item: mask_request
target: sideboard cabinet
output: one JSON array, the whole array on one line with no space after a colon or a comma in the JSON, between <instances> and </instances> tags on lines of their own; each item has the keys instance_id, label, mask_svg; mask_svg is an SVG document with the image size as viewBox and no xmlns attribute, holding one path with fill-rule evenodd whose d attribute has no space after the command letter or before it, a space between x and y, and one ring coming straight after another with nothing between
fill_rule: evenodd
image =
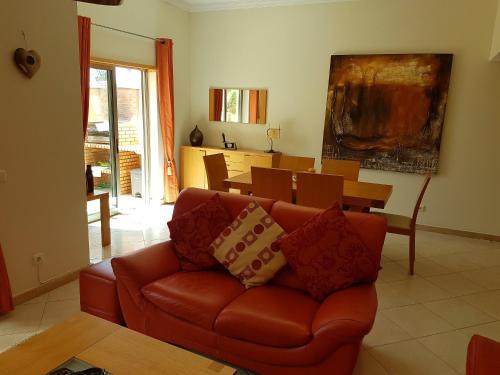
<instances>
[{"instance_id":1,"label":"sideboard cabinet","mask_svg":"<svg viewBox=\"0 0 500 375\"><path fill-rule=\"evenodd\" d=\"M180 166L181 188L194 187L207 189L207 179L204 165L203 156L220 153L224 154L229 177L251 171L251 166L270 167L278 167L280 153L267 153L263 151L249 150L231 150L213 147L201 147L181 146L180 155Z\"/></svg>"}]
</instances>

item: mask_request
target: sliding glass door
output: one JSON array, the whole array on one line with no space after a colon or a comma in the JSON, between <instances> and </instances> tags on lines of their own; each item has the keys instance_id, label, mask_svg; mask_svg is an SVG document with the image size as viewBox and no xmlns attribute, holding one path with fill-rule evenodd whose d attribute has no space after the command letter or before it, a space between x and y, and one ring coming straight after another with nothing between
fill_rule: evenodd
<instances>
[{"instance_id":1,"label":"sliding glass door","mask_svg":"<svg viewBox=\"0 0 500 375\"><path fill-rule=\"evenodd\" d=\"M148 195L145 181L146 159L145 146L146 131L144 109L146 100L144 96L144 86L145 82L143 70L117 66L114 71L116 76L117 125L118 133L118 149L119 153L118 164L120 205L122 210L133 210L143 205Z\"/></svg>"},{"instance_id":2,"label":"sliding glass door","mask_svg":"<svg viewBox=\"0 0 500 375\"><path fill-rule=\"evenodd\" d=\"M115 89L115 75L113 69L97 68L90 68L90 83L89 116L86 141L85 144L85 165L91 165L94 178L94 187L96 192L108 192L110 195L110 201L113 207L118 207L118 170L117 157L118 153L117 142L116 100Z\"/></svg>"},{"instance_id":3,"label":"sliding glass door","mask_svg":"<svg viewBox=\"0 0 500 375\"><path fill-rule=\"evenodd\" d=\"M139 69L117 66L106 66L94 65L90 71L90 85L89 118L87 136L85 144L85 163L92 166L95 192L109 192L111 205L121 211L134 210L144 205L149 195L149 191L146 177L148 169L147 149L144 145L148 134L147 119L145 115L147 111L147 88L146 71ZM93 209L88 207L89 215Z\"/></svg>"}]
</instances>

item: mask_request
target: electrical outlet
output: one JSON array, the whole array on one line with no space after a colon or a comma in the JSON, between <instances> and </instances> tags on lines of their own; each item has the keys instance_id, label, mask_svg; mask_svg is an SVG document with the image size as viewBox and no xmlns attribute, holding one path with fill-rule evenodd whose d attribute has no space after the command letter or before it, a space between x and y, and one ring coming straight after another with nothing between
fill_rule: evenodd
<instances>
[{"instance_id":1,"label":"electrical outlet","mask_svg":"<svg viewBox=\"0 0 500 375\"><path fill-rule=\"evenodd\" d=\"M7 174L6 170L0 170L0 183L6 183L7 181Z\"/></svg>"},{"instance_id":2,"label":"electrical outlet","mask_svg":"<svg viewBox=\"0 0 500 375\"><path fill-rule=\"evenodd\" d=\"M41 252L39 253L37 253L32 256L33 263L34 265L38 265L44 263L45 259L45 254Z\"/></svg>"}]
</instances>

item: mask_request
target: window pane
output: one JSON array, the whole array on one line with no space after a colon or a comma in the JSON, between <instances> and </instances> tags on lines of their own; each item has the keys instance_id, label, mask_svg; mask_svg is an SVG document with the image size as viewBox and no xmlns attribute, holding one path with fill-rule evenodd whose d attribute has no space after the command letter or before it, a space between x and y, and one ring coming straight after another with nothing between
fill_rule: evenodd
<instances>
[{"instance_id":1,"label":"window pane","mask_svg":"<svg viewBox=\"0 0 500 375\"><path fill-rule=\"evenodd\" d=\"M240 91L236 89L226 89L226 122L240 122L240 115L239 111L240 107Z\"/></svg>"},{"instance_id":2,"label":"window pane","mask_svg":"<svg viewBox=\"0 0 500 375\"><path fill-rule=\"evenodd\" d=\"M91 165L94 183L94 190L96 193L105 192L109 192L111 197L113 190L113 180L111 158L111 132L110 121L109 77L110 71L102 69L90 68L90 75L89 117L88 122L87 135L84 149L85 161L85 165ZM99 212L99 201L94 201L87 204L89 217L93 219L93 215Z\"/></svg>"},{"instance_id":3,"label":"window pane","mask_svg":"<svg viewBox=\"0 0 500 375\"><path fill-rule=\"evenodd\" d=\"M137 69L116 67L117 103L118 127L119 168L120 188L120 195L129 197L121 197L122 208L130 203L131 207L136 204L133 199L142 197L142 173L143 127L142 100L143 96L142 89L142 72Z\"/></svg>"},{"instance_id":4,"label":"window pane","mask_svg":"<svg viewBox=\"0 0 500 375\"><path fill-rule=\"evenodd\" d=\"M110 129L109 116L109 107L108 72L109 71L105 70L90 68L90 85L89 108L89 113L87 135L87 141L97 143L109 144Z\"/></svg>"}]
</instances>

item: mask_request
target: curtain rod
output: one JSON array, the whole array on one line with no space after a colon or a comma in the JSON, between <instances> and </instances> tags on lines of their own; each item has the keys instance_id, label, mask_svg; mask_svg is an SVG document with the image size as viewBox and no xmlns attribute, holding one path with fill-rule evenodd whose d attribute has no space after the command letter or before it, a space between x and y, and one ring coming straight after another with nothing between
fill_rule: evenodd
<instances>
[{"instance_id":1,"label":"curtain rod","mask_svg":"<svg viewBox=\"0 0 500 375\"><path fill-rule=\"evenodd\" d=\"M115 28L99 24L94 23L90 23L94 26L95 26L111 30L127 34L138 37L155 41L159 39L155 38L131 32Z\"/></svg>"}]
</instances>

